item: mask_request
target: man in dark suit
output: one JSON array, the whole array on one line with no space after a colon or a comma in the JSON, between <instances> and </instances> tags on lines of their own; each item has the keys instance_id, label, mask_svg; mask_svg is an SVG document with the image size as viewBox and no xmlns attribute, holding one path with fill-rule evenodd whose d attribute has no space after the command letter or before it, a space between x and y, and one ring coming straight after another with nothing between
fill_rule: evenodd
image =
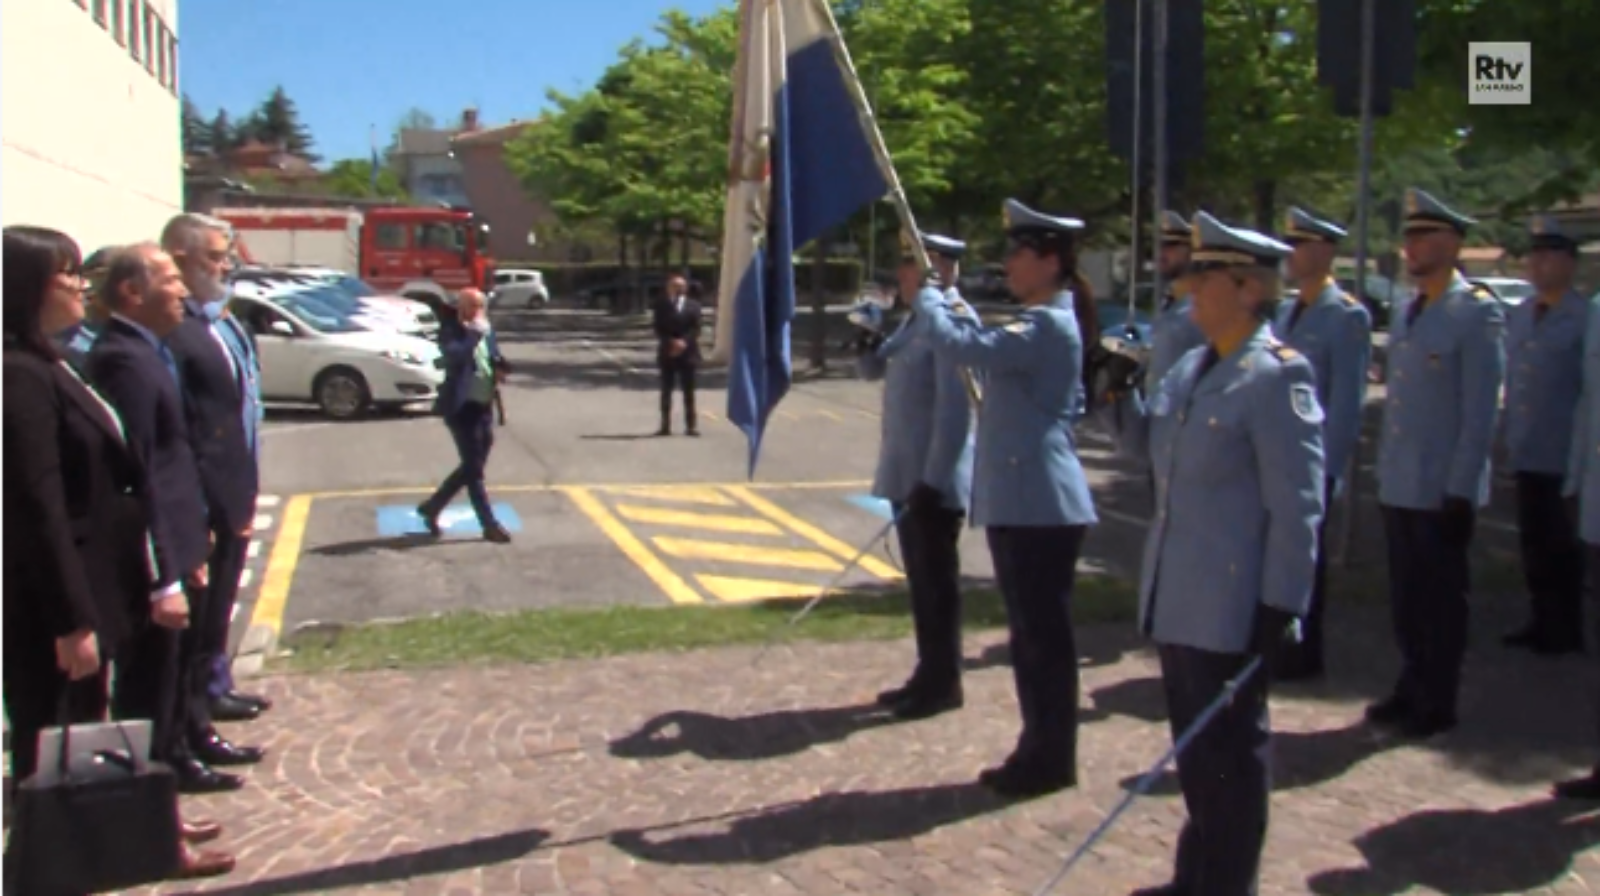
<instances>
[{"instance_id":1,"label":"man in dark suit","mask_svg":"<svg viewBox=\"0 0 1600 896\"><path fill-rule=\"evenodd\" d=\"M435 538L442 534L437 517L460 490L465 487L486 541L507 544L511 536L496 519L486 490L485 470L493 443L493 406L498 387L509 366L500 352L485 311L485 296L478 290L469 288L461 291L456 298L456 314L442 316L438 338L446 377L433 409L443 417L456 446L460 463L432 495L415 509Z\"/></svg>"},{"instance_id":2,"label":"man in dark suit","mask_svg":"<svg viewBox=\"0 0 1600 896\"><path fill-rule=\"evenodd\" d=\"M152 625L136 641L120 674L113 706L119 718L150 718L154 727L152 754L173 767L183 792L211 792L239 788L242 779L216 773L192 754L186 738L190 702L185 699L188 675L184 662L195 616L202 612L206 598L207 564L210 547L200 477L190 443L177 362L165 342L183 321L185 289L173 260L151 244L114 252L103 294L112 316L88 356L89 377L117 410L130 442L146 461L152 505L152 535L160 565L157 586L164 598L186 591L189 623L181 633Z\"/></svg>"},{"instance_id":3,"label":"man in dark suit","mask_svg":"<svg viewBox=\"0 0 1600 896\"><path fill-rule=\"evenodd\" d=\"M654 307L653 328L658 340L657 360L660 372L660 405L661 421L657 436L671 435L670 420L674 387L681 384L687 435L698 436L695 402L696 372L701 357L699 340L702 324L702 310L699 302L688 296L687 280L682 275L670 277L666 285L666 296Z\"/></svg>"},{"instance_id":4,"label":"man in dark suit","mask_svg":"<svg viewBox=\"0 0 1600 896\"><path fill-rule=\"evenodd\" d=\"M231 231L226 222L200 215L184 214L173 218L162 232L162 246L177 262L190 297L185 302L185 320L168 341L178 360L187 402L192 445L198 462L215 544L210 563L207 606L195 619L195 643L190 740L197 755L211 764L250 764L265 755L257 748L231 744L216 731L213 721L252 720L271 705L265 698L216 687L227 657L230 624L253 530L259 479L254 447L259 414L254 398L258 370L252 338L225 312L228 290L225 278L231 251Z\"/></svg>"}]
</instances>

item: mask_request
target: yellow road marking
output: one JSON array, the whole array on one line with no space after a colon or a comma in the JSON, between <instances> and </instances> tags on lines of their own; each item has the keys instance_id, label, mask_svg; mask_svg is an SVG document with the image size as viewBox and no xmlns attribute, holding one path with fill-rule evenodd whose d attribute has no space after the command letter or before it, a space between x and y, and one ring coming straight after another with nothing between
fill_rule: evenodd
<instances>
[{"instance_id":1,"label":"yellow road marking","mask_svg":"<svg viewBox=\"0 0 1600 896\"><path fill-rule=\"evenodd\" d=\"M819 412L822 416L837 422L842 422L843 418L833 411L823 410Z\"/></svg>"},{"instance_id":2,"label":"yellow road marking","mask_svg":"<svg viewBox=\"0 0 1600 896\"><path fill-rule=\"evenodd\" d=\"M281 634L285 610L292 583L292 579L299 560L310 509L314 499L311 495L298 495L291 498L285 508L252 613L251 626L268 628L275 634Z\"/></svg>"},{"instance_id":3,"label":"yellow road marking","mask_svg":"<svg viewBox=\"0 0 1600 896\"><path fill-rule=\"evenodd\" d=\"M570 483L550 484L499 484L490 486L491 494L500 494L566 492L572 489L601 490L612 492L631 488L664 489L669 490L676 487L669 483L598 483L590 484ZM870 487L870 480L828 480L803 482L693 483L692 487L713 489L734 486L760 491L831 489L854 489ZM317 500L398 497L432 494L438 488L436 484L419 486L336 490L303 493L303 496Z\"/></svg>"},{"instance_id":4,"label":"yellow road marking","mask_svg":"<svg viewBox=\"0 0 1600 896\"><path fill-rule=\"evenodd\" d=\"M728 493L768 519L786 528L831 554L845 561L854 558L858 551L824 531L789 513L750 489L742 486L732 486L724 488ZM861 568L882 579L895 580L902 578L901 573L867 553L858 563Z\"/></svg>"},{"instance_id":5,"label":"yellow road marking","mask_svg":"<svg viewBox=\"0 0 1600 896\"><path fill-rule=\"evenodd\" d=\"M790 411L784 410L778 410L777 412L779 416L789 420L797 420L799 419L797 415Z\"/></svg>"},{"instance_id":6,"label":"yellow road marking","mask_svg":"<svg viewBox=\"0 0 1600 896\"><path fill-rule=\"evenodd\" d=\"M720 561L833 572L840 570L843 565L828 555L817 551L799 549L763 547L749 544L707 541L660 536L652 539L657 549L678 559Z\"/></svg>"},{"instance_id":7,"label":"yellow road marking","mask_svg":"<svg viewBox=\"0 0 1600 896\"><path fill-rule=\"evenodd\" d=\"M721 418L716 414L712 412L702 412L702 415L707 419L714 422L719 421Z\"/></svg>"},{"instance_id":8,"label":"yellow road marking","mask_svg":"<svg viewBox=\"0 0 1600 896\"><path fill-rule=\"evenodd\" d=\"M759 535L783 536L784 530L767 520L754 517L701 513L625 504L619 504L614 508L619 516L632 522L669 526L677 526L715 531Z\"/></svg>"},{"instance_id":9,"label":"yellow road marking","mask_svg":"<svg viewBox=\"0 0 1600 896\"><path fill-rule=\"evenodd\" d=\"M561 489L574 503L631 560L661 589L672 602L680 604L703 603L703 598L689 584L673 572L598 500L589 489L578 487L567 487Z\"/></svg>"},{"instance_id":10,"label":"yellow road marking","mask_svg":"<svg viewBox=\"0 0 1600 896\"><path fill-rule=\"evenodd\" d=\"M794 582L697 574L695 578L700 585L722 601L738 603L787 598L813 597L820 591L820 586Z\"/></svg>"},{"instance_id":11,"label":"yellow road marking","mask_svg":"<svg viewBox=\"0 0 1600 896\"><path fill-rule=\"evenodd\" d=\"M687 485L677 486L632 486L596 489L608 494L713 505L724 507L733 507L738 505L724 493L712 487L706 486Z\"/></svg>"}]
</instances>

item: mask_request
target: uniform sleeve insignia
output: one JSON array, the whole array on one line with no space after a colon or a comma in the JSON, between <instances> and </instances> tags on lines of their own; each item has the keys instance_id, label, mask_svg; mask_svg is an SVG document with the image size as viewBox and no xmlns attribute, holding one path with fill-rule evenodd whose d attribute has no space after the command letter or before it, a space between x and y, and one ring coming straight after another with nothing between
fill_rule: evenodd
<instances>
[{"instance_id":1,"label":"uniform sleeve insignia","mask_svg":"<svg viewBox=\"0 0 1600 896\"><path fill-rule=\"evenodd\" d=\"M1324 419L1324 413L1317 399L1313 385L1306 383L1297 383L1290 386L1290 394L1291 406L1296 416L1307 423L1316 425L1322 423Z\"/></svg>"}]
</instances>

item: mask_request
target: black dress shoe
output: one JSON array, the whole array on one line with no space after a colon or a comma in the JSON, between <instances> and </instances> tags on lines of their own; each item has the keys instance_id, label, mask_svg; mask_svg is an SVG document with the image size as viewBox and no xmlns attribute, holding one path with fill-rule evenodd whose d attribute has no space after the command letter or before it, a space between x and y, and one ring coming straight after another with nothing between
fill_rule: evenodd
<instances>
[{"instance_id":1,"label":"black dress shoe","mask_svg":"<svg viewBox=\"0 0 1600 896\"><path fill-rule=\"evenodd\" d=\"M964 704L964 697L962 687L958 684L953 687L937 689L912 689L902 699L891 706L891 712L894 717L907 721L924 719L961 708Z\"/></svg>"},{"instance_id":2,"label":"black dress shoe","mask_svg":"<svg viewBox=\"0 0 1600 896\"><path fill-rule=\"evenodd\" d=\"M1368 706L1365 711L1365 718L1371 724L1383 726L1395 726L1406 722L1412 714L1412 706L1410 701L1396 695Z\"/></svg>"},{"instance_id":3,"label":"black dress shoe","mask_svg":"<svg viewBox=\"0 0 1600 896\"><path fill-rule=\"evenodd\" d=\"M265 750L259 747L235 745L213 730L203 738L191 744L191 750L195 758L210 766L248 765L260 762L265 757Z\"/></svg>"},{"instance_id":4,"label":"black dress shoe","mask_svg":"<svg viewBox=\"0 0 1600 896\"><path fill-rule=\"evenodd\" d=\"M878 704L887 708L892 708L895 704L905 701L918 687L919 683L914 677L901 686L880 692L875 699Z\"/></svg>"},{"instance_id":5,"label":"black dress shoe","mask_svg":"<svg viewBox=\"0 0 1600 896\"><path fill-rule=\"evenodd\" d=\"M1590 801L1600 801L1600 766L1586 777L1556 783L1552 788L1552 792L1555 797L1563 799Z\"/></svg>"},{"instance_id":6,"label":"black dress shoe","mask_svg":"<svg viewBox=\"0 0 1600 896\"><path fill-rule=\"evenodd\" d=\"M241 703L255 706L258 711L264 712L272 708L273 704L270 699L260 695L250 694L237 691L229 691L225 696Z\"/></svg>"},{"instance_id":7,"label":"black dress shoe","mask_svg":"<svg viewBox=\"0 0 1600 896\"><path fill-rule=\"evenodd\" d=\"M985 770L979 775L978 783L1000 796L1010 799L1030 799L1076 786L1075 768L1070 765L1047 764L1035 761L1008 761L1000 766Z\"/></svg>"},{"instance_id":8,"label":"black dress shoe","mask_svg":"<svg viewBox=\"0 0 1600 896\"><path fill-rule=\"evenodd\" d=\"M1395 733L1403 738L1415 740L1425 740L1452 730L1457 726L1457 719L1453 714L1417 713L1396 724Z\"/></svg>"},{"instance_id":9,"label":"black dress shoe","mask_svg":"<svg viewBox=\"0 0 1600 896\"><path fill-rule=\"evenodd\" d=\"M1325 677L1324 664L1320 661L1286 661L1279 667L1272 670L1271 678L1274 682L1283 683L1306 682L1320 680Z\"/></svg>"},{"instance_id":10,"label":"black dress shoe","mask_svg":"<svg viewBox=\"0 0 1600 896\"><path fill-rule=\"evenodd\" d=\"M210 702L210 715L213 720L226 722L239 721L249 721L258 718L262 710L258 705L238 699L233 694L225 694L219 697L212 698Z\"/></svg>"},{"instance_id":11,"label":"black dress shoe","mask_svg":"<svg viewBox=\"0 0 1600 896\"><path fill-rule=\"evenodd\" d=\"M194 757L185 757L172 761L171 766L177 779L179 793L196 794L226 792L241 789L245 780L240 776L215 771Z\"/></svg>"},{"instance_id":12,"label":"black dress shoe","mask_svg":"<svg viewBox=\"0 0 1600 896\"><path fill-rule=\"evenodd\" d=\"M1531 623L1502 637L1502 645L1511 648L1530 648L1539 640L1538 631Z\"/></svg>"},{"instance_id":13,"label":"black dress shoe","mask_svg":"<svg viewBox=\"0 0 1600 896\"><path fill-rule=\"evenodd\" d=\"M511 542L511 537L508 531L502 526L497 523L493 523L483 529L483 538L487 541L499 544L505 544Z\"/></svg>"},{"instance_id":14,"label":"black dress shoe","mask_svg":"<svg viewBox=\"0 0 1600 896\"><path fill-rule=\"evenodd\" d=\"M1175 883L1169 883L1157 886L1141 888L1131 892L1130 896L1188 896L1188 892Z\"/></svg>"},{"instance_id":15,"label":"black dress shoe","mask_svg":"<svg viewBox=\"0 0 1600 896\"><path fill-rule=\"evenodd\" d=\"M437 512L423 505L419 505L415 511L422 521L430 535L435 538L442 537L442 530L437 519Z\"/></svg>"}]
</instances>

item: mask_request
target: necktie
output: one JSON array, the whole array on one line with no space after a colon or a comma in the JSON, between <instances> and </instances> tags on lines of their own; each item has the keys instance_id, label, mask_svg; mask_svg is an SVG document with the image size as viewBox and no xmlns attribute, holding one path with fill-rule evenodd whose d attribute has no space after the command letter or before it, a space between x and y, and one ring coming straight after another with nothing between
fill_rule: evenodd
<instances>
[{"instance_id":1,"label":"necktie","mask_svg":"<svg viewBox=\"0 0 1600 896\"><path fill-rule=\"evenodd\" d=\"M1296 301L1291 311L1287 324L1287 330L1292 331L1296 325L1298 320L1305 310L1307 306L1305 302L1301 301Z\"/></svg>"},{"instance_id":2,"label":"necktie","mask_svg":"<svg viewBox=\"0 0 1600 896\"><path fill-rule=\"evenodd\" d=\"M1424 309L1426 302L1426 298L1419 293L1412 301L1407 310L1406 321L1406 326L1408 331L1410 330Z\"/></svg>"},{"instance_id":3,"label":"necktie","mask_svg":"<svg viewBox=\"0 0 1600 896\"><path fill-rule=\"evenodd\" d=\"M159 353L164 363L173 377L175 382L180 388L180 393L182 383L177 363L174 356L170 350L164 343L159 346Z\"/></svg>"},{"instance_id":4,"label":"necktie","mask_svg":"<svg viewBox=\"0 0 1600 896\"><path fill-rule=\"evenodd\" d=\"M1220 360L1220 356L1215 347L1208 345L1197 372L1196 380L1202 378Z\"/></svg>"}]
</instances>

